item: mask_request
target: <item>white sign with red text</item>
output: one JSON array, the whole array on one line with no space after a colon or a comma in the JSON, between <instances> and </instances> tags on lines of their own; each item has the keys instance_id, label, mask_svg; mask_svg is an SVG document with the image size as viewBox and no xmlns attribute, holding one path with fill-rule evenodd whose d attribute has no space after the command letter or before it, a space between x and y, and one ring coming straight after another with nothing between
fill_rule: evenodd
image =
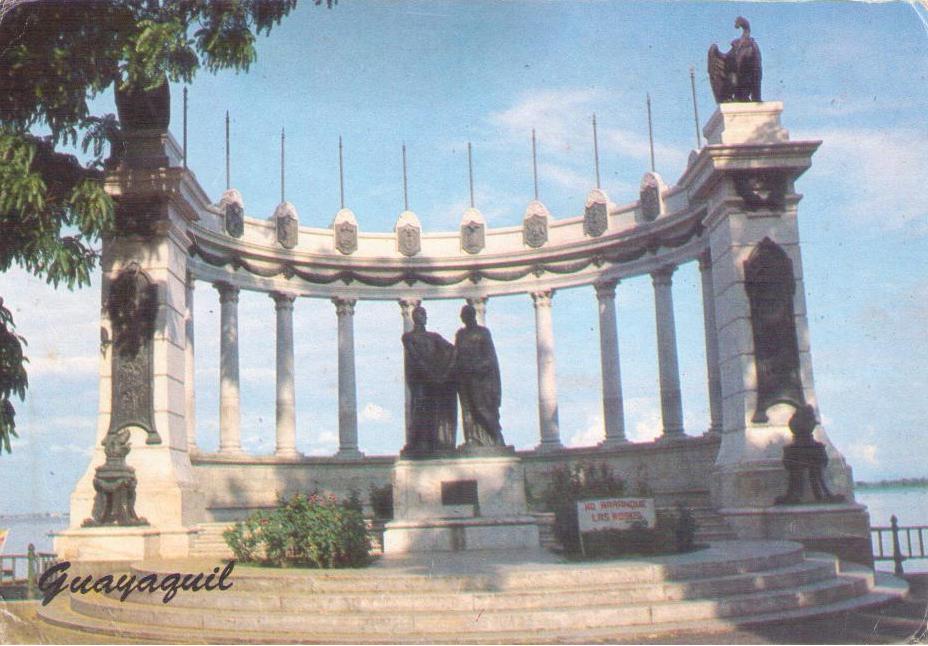
<instances>
[{"instance_id":1,"label":"white sign with red text","mask_svg":"<svg viewBox=\"0 0 928 646\"><path fill-rule=\"evenodd\" d=\"M580 532L589 532L604 529L613 529L626 530L635 527L644 527L653 528L656 524L656 514L653 498L611 498L577 502L577 507Z\"/></svg>"}]
</instances>

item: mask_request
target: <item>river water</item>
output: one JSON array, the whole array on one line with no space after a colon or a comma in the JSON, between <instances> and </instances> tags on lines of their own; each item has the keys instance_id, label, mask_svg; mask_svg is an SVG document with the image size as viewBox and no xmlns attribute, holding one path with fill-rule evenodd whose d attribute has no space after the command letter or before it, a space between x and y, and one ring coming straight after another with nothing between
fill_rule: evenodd
<instances>
[{"instance_id":1,"label":"river water","mask_svg":"<svg viewBox=\"0 0 928 646\"><path fill-rule=\"evenodd\" d=\"M872 526L890 526L890 516L896 515L900 526L928 525L928 487L890 487L860 489L856 491L856 497L859 502L868 506ZM31 541L39 552L52 552L52 540L47 534L66 528L68 523L68 519L14 520L5 520L0 517L0 528L7 528L11 531L4 549L4 554L24 554ZM905 564L906 572L928 572L928 560L913 560ZM878 569L892 571L893 562L878 562Z\"/></svg>"}]
</instances>

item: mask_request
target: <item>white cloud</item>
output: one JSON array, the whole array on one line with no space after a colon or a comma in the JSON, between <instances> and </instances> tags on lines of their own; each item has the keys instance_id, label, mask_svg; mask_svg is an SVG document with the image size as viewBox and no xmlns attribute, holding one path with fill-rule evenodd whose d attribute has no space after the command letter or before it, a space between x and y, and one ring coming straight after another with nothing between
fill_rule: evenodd
<instances>
[{"instance_id":1,"label":"white cloud","mask_svg":"<svg viewBox=\"0 0 928 646\"><path fill-rule=\"evenodd\" d=\"M364 422L373 422L378 423L387 422L392 419L392 412L372 402L368 402L363 408L359 416L359 421Z\"/></svg>"},{"instance_id":2,"label":"white cloud","mask_svg":"<svg viewBox=\"0 0 928 646\"><path fill-rule=\"evenodd\" d=\"M856 442L849 445L847 449L847 454L851 461L859 461L864 463L869 466L876 466L879 464L878 451L878 447L876 444L867 442Z\"/></svg>"},{"instance_id":3,"label":"white cloud","mask_svg":"<svg viewBox=\"0 0 928 646\"><path fill-rule=\"evenodd\" d=\"M587 425L585 429L573 433L567 441L567 446L572 447L582 447L595 446L604 440L604 423L602 414L595 414L587 416Z\"/></svg>"},{"instance_id":4,"label":"white cloud","mask_svg":"<svg viewBox=\"0 0 928 646\"><path fill-rule=\"evenodd\" d=\"M905 228L917 235L928 235L928 184L924 179L928 174L928 157L924 152L928 147L928 134L918 129L897 128L890 130L860 128L856 129L835 129L796 135L796 139L821 139L823 144L816 158L816 172L828 177L845 199L844 211L854 223L878 230L891 231Z\"/></svg>"}]
</instances>

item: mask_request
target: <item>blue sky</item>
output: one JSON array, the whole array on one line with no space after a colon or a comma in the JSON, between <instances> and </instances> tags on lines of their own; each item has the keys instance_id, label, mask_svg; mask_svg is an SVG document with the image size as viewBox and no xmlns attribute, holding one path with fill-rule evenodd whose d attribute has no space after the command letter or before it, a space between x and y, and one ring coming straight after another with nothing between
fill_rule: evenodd
<instances>
[{"instance_id":1,"label":"blue sky","mask_svg":"<svg viewBox=\"0 0 928 646\"><path fill-rule=\"evenodd\" d=\"M784 101L783 119L793 138L825 141L796 189L804 195L799 212L816 388L826 430L862 479L924 475L928 306L928 155L928 127L928 36L915 6L906 3L366 2L344 0L332 11L305 3L258 45L258 59L248 73L199 74L190 89L189 165L214 201L224 189L223 111L232 113L232 184L243 193L248 216L268 218L279 200L278 135L287 129L287 199L295 204L303 224L327 227L338 207L337 139L345 137L346 201L365 231L389 231L402 208L401 144L408 145L410 205L427 231L456 229L467 202L466 142L473 141L477 205L492 226L516 225L532 195L530 130L538 130L541 199L557 219L579 215L594 180L590 116L598 114L603 188L617 204L636 200L638 182L648 167L645 93L652 97L658 173L673 185L695 141L688 68L695 65L700 116L704 125L715 107L704 72L707 47L715 41L727 49L736 15L748 17L764 56L764 99ZM0 461L8 487L0 511L64 509L73 484L86 467L93 440L97 402L99 281L80 292L54 291L18 270L0 277L0 294L12 308L31 357L29 397L18 406L21 437ZM369 454L393 453L402 446L401 320L395 302L358 305L356 318L361 448ZM594 444L602 435L596 302L592 288L559 291L554 302L561 435L567 445ZM295 304L299 449L309 454L331 454L337 436L335 314L330 302L301 299ZM652 439L660 429L652 289L646 277L619 285L618 313L628 436L636 440ZM506 439L521 449L537 444L533 313L529 297L492 299L487 315L500 355L504 394L502 417ZM256 454L274 450L274 304L263 294L242 295L243 441ZM687 433L700 435L708 425L699 270L687 265L675 274L674 293ZM196 289L197 395L200 444L213 449L218 441L218 297L207 284ZM428 303L431 328L450 338L458 326L458 301ZM172 130L180 138L181 88L174 87ZM112 111L111 97L98 99L99 110Z\"/></svg>"}]
</instances>

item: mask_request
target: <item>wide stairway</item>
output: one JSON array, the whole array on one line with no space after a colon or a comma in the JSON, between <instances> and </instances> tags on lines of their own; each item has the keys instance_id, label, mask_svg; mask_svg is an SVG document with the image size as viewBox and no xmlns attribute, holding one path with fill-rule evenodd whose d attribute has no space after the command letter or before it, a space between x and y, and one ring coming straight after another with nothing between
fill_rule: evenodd
<instances>
[{"instance_id":1,"label":"wide stairway","mask_svg":"<svg viewBox=\"0 0 928 646\"><path fill-rule=\"evenodd\" d=\"M780 541L716 542L711 547L684 555L591 562L567 562L548 551L446 553L402 558L381 558L370 568L354 570L289 570L235 566L231 590L181 592L168 604L161 603L164 593L134 593L124 602L100 594L63 594L39 612L44 620L61 627L130 639L189 642L440 642L585 641L682 630L706 630L814 616L887 602L904 594L906 585L893 578L878 586L871 571L861 568L839 569L834 556L804 553L800 544ZM133 569L134 574L213 571L215 559L151 563Z\"/></svg>"}]
</instances>

